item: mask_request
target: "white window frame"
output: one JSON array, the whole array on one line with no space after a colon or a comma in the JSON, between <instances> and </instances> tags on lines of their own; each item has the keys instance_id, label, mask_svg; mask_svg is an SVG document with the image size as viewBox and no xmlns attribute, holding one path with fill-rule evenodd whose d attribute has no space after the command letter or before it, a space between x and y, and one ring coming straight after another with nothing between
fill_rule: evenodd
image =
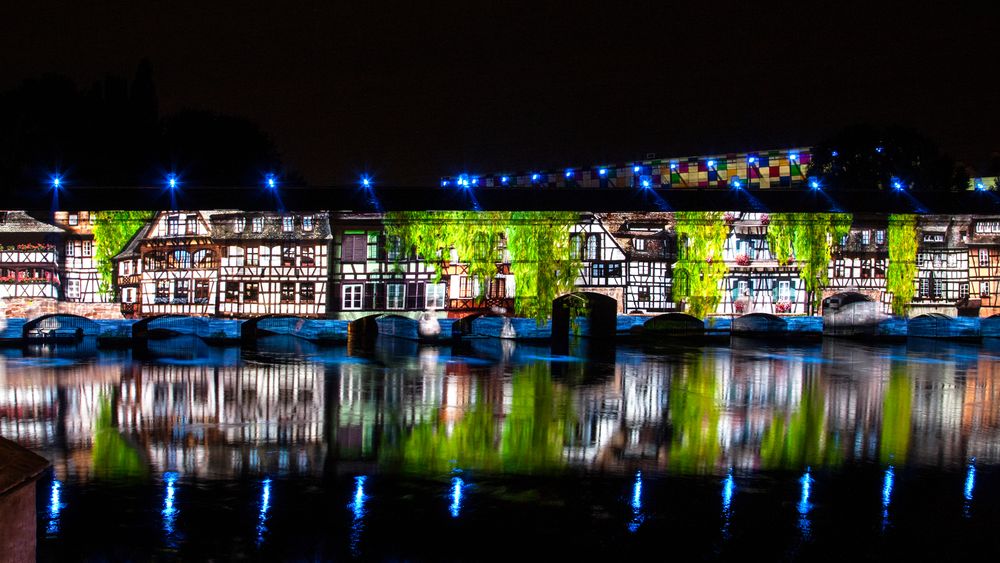
<instances>
[{"instance_id":1,"label":"white window frame","mask_svg":"<svg viewBox=\"0 0 1000 563\"><path fill-rule=\"evenodd\" d=\"M66 241L66 257L75 257L75 241Z\"/></svg>"},{"instance_id":2,"label":"white window frame","mask_svg":"<svg viewBox=\"0 0 1000 563\"><path fill-rule=\"evenodd\" d=\"M66 285L66 295L67 299L76 299L80 298L81 294L81 287L80 280L76 278L68 278Z\"/></svg>"},{"instance_id":3,"label":"white window frame","mask_svg":"<svg viewBox=\"0 0 1000 563\"><path fill-rule=\"evenodd\" d=\"M989 251L985 248L979 248L979 266L989 265Z\"/></svg>"},{"instance_id":4,"label":"white window frame","mask_svg":"<svg viewBox=\"0 0 1000 563\"><path fill-rule=\"evenodd\" d=\"M392 310L401 310L405 308L406 300L406 283L387 283L386 298L386 308ZM393 295L395 289L397 290L397 294Z\"/></svg>"},{"instance_id":5,"label":"white window frame","mask_svg":"<svg viewBox=\"0 0 1000 563\"><path fill-rule=\"evenodd\" d=\"M290 215L282 216L282 232L294 232L294 217Z\"/></svg>"},{"instance_id":6,"label":"white window frame","mask_svg":"<svg viewBox=\"0 0 1000 563\"><path fill-rule=\"evenodd\" d=\"M645 251L645 246L646 240L642 238L634 238L633 241L633 246L635 250L640 251Z\"/></svg>"},{"instance_id":7,"label":"white window frame","mask_svg":"<svg viewBox=\"0 0 1000 563\"><path fill-rule=\"evenodd\" d=\"M425 308L444 309L447 290L447 287L445 283L431 283L429 282L425 284Z\"/></svg>"},{"instance_id":8,"label":"white window frame","mask_svg":"<svg viewBox=\"0 0 1000 563\"><path fill-rule=\"evenodd\" d=\"M778 280L778 297L779 301L786 300L791 300L791 284L790 280Z\"/></svg>"},{"instance_id":9,"label":"white window frame","mask_svg":"<svg viewBox=\"0 0 1000 563\"><path fill-rule=\"evenodd\" d=\"M313 226L313 215L306 215L302 217L302 227L303 231L312 231L314 227Z\"/></svg>"},{"instance_id":10,"label":"white window frame","mask_svg":"<svg viewBox=\"0 0 1000 563\"><path fill-rule=\"evenodd\" d=\"M82 257L91 257L93 254L93 241L89 240L83 240L82 243Z\"/></svg>"},{"instance_id":11,"label":"white window frame","mask_svg":"<svg viewBox=\"0 0 1000 563\"><path fill-rule=\"evenodd\" d=\"M246 225L246 217L241 216L234 219L234 233L243 233L245 229Z\"/></svg>"},{"instance_id":12,"label":"white window frame","mask_svg":"<svg viewBox=\"0 0 1000 563\"><path fill-rule=\"evenodd\" d=\"M264 223L264 218L261 216L256 216L252 218L252 233L260 233L263 231Z\"/></svg>"},{"instance_id":13,"label":"white window frame","mask_svg":"<svg viewBox=\"0 0 1000 563\"><path fill-rule=\"evenodd\" d=\"M342 310L360 310L363 308L364 284L346 284L342 286Z\"/></svg>"}]
</instances>

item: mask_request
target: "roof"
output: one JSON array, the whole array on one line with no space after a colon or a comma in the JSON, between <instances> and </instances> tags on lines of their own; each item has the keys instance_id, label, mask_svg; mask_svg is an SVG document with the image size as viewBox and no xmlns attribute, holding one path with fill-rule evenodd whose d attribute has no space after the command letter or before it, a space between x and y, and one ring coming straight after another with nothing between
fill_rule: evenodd
<instances>
[{"instance_id":1,"label":"roof","mask_svg":"<svg viewBox=\"0 0 1000 563\"><path fill-rule=\"evenodd\" d=\"M50 465L46 459L15 443L0 437L0 496L27 483L34 481Z\"/></svg>"},{"instance_id":2,"label":"roof","mask_svg":"<svg viewBox=\"0 0 1000 563\"><path fill-rule=\"evenodd\" d=\"M12 233L25 234L29 233L42 234L66 234L65 230L59 227L40 221L29 215L25 211L15 210L8 211L0 211L0 233Z\"/></svg>"},{"instance_id":3,"label":"roof","mask_svg":"<svg viewBox=\"0 0 1000 563\"><path fill-rule=\"evenodd\" d=\"M240 212L215 213L211 215L211 223L212 237L218 240L237 241L266 240L271 241L283 241L329 240L332 238L328 213L321 211L310 213L293 212L288 213L245 212ZM253 218L263 217L264 224L261 232L254 232L252 225ZM283 219L289 216L294 217L294 227L292 231L285 231L283 227ZM312 230L304 230L302 226L302 217L312 216L313 226ZM241 231L236 230L237 219L244 219L245 223Z\"/></svg>"},{"instance_id":4,"label":"roof","mask_svg":"<svg viewBox=\"0 0 1000 563\"><path fill-rule=\"evenodd\" d=\"M113 257L113 260L117 260L129 258L133 258L139 256L139 249L141 241L145 238L152 225L152 222L146 222L133 236L126 245L123 250Z\"/></svg>"}]
</instances>

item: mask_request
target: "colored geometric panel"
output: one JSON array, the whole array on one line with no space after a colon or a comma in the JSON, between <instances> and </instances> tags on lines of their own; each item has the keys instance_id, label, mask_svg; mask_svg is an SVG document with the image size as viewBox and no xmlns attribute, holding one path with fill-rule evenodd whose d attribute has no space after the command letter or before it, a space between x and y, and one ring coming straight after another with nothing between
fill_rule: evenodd
<instances>
[{"instance_id":1,"label":"colored geometric panel","mask_svg":"<svg viewBox=\"0 0 1000 563\"><path fill-rule=\"evenodd\" d=\"M789 167L789 175L796 176L801 176L801 169L799 165L793 164Z\"/></svg>"},{"instance_id":2,"label":"colored geometric panel","mask_svg":"<svg viewBox=\"0 0 1000 563\"><path fill-rule=\"evenodd\" d=\"M703 172L708 170L707 161L699 161L697 165L699 167L697 168L699 172Z\"/></svg>"},{"instance_id":3,"label":"colored geometric panel","mask_svg":"<svg viewBox=\"0 0 1000 563\"><path fill-rule=\"evenodd\" d=\"M681 183L681 176L678 172L674 172L670 174L670 180L669 180L671 184L677 184Z\"/></svg>"},{"instance_id":4,"label":"colored geometric panel","mask_svg":"<svg viewBox=\"0 0 1000 563\"><path fill-rule=\"evenodd\" d=\"M748 174L748 178L753 179L759 179L760 177L760 172L758 168L749 168L747 172Z\"/></svg>"},{"instance_id":5,"label":"colored geometric panel","mask_svg":"<svg viewBox=\"0 0 1000 563\"><path fill-rule=\"evenodd\" d=\"M759 157L758 158L758 165L763 168L764 167L768 167L770 164L770 160L768 156L761 156Z\"/></svg>"},{"instance_id":6,"label":"colored geometric panel","mask_svg":"<svg viewBox=\"0 0 1000 563\"><path fill-rule=\"evenodd\" d=\"M716 169L719 170L726 170L728 165L729 164L727 159L721 159L717 161L717 165Z\"/></svg>"},{"instance_id":7,"label":"colored geometric panel","mask_svg":"<svg viewBox=\"0 0 1000 563\"><path fill-rule=\"evenodd\" d=\"M708 180L711 181L715 181L719 179L719 177L718 172L714 170L710 170L708 173Z\"/></svg>"},{"instance_id":8,"label":"colored geometric panel","mask_svg":"<svg viewBox=\"0 0 1000 563\"><path fill-rule=\"evenodd\" d=\"M709 184L708 181L699 181L697 185L699 186L697 187L708 187Z\"/></svg>"},{"instance_id":9,"label":"colored geometric panel","mask_svg":"<svg viewBox=\"0 0 1000 563\"><path fill-rule=\"evenodd\" d=\"M779 166L770 166L769 169L769 176L773 177L777 177L781 174Z\"/></svg>"}]
</instances>

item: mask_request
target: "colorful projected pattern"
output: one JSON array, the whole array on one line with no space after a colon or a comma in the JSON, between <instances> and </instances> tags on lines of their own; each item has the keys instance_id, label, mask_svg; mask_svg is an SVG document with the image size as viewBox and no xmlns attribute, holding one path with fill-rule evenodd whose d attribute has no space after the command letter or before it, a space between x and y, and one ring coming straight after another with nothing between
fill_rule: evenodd
<instances>
[{"instance_id":1,"label":"colorful projected pattern","mask_svg":"<svg viewBox=\"0 0 1000 563\"><path fill-rule=\"evenodd\" d=\"M755 152L645 160L628 163L601 165L584 168L569 168L557 171L533 171L513 173L501 173L478 176L474 174L445 177L441 179L441 187L484 187L493 188L516 187L601 188L729 188L737 178L744 188L776 188L804 186L811 156L809 147Z\"/></svg>"}]
</instances>

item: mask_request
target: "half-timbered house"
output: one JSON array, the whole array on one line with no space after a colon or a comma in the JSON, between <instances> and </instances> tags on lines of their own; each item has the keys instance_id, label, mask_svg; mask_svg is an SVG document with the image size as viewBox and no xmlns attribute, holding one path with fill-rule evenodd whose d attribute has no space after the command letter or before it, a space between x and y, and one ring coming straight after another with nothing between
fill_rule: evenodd
<instances>
[{"instance_id":1,"label":"half-timbered house","mask_svg":"<svg viewBox=\"0 0 1000 563\"><path fill-rule=\"evenodd\" d=\"M153 224L146 222L133 236L120 253L113 258L116 290L119 299L121 312L126 318L132 318L137 316L141 310L142 259L141 252L141 246Z\"/></svg>"},{"instance_id":2,"label":"half-timbered house","mask_svg":"<svg viewBox=\"0 0 1000 563\"><path fill-rule=\"evenodd\" d=\"M886 290L886 274L888 266L887 216L883 215L863 215L855 214L848 234L842 237L840 241L832 241L831 250L831 258L828 275L829 281L824 291L824 297L843 292L859 292L881 304L882 311L887 313L891 311L891 297Z\"/></svg>"},{"instance_id":3,"label":"half-timbered house","mask_svg":"<svg viewBox=\"0 0 1000 563\"><path fill-rule=\"evenodd\" d=\"M578 290L603 294L615 299L620 313L624 311L626 285L628 279L625 250L604 224L604 216L597 214L583 214L577 224L570 227L571 251L578 255L582 264L579 274L574 284Z\"/></svg>"},{"instance_id":4,"label":"half-timbered house","mask_svg":"<svg viewBox=\"0 0 1000 563\"><path fill-rule=\"evenodd\" d=\"M969 283L971 298L980 300L979 316L987 317L1000 313L1000 216L977 216L973 218L967 244L968 250Z\"/></svg>"},{"instance_id":5,"label":"half-timbered house","mask_svg":"<svg viewBox=\"0 0 1000 563\"><path fill-rule=\"evenodd\" d=\"M95 258L95 241L93 232L92 213L88 211L58 211L54 213L54 223L65 231L63 246L63 293L65 301L92 303L107 302L112 294L111 287L102 288Z\"/></svg>"},{"instance_id":6,"label":"half-timbered house","mask_svg":"<svg viewBox=\"0 0 1000 563\"><path fill-rule=\"evenodd\" d=\"M916 291L909 310L911 316L933 312L956 316L960 313L978 316L978 302L970 305L969 274L969 251L966 243L970 219L968 215L927 215L917 217L918 249L916 259L917 270Z\"/></svg>"},{"instance_id":7,"label":"half-timbered house","mask_svg":"<svg viewBox=\"0 0 1000 563\"><path fill-rule=\"evenodd\" d=\"M806 294L799 276L799 270L794 261L786 265L779 264L770 248L767 234L770 220L768 214L731 212L725 214L724 219L730 226L730 233L723 248L723 260L727 267L727 274L723 280L717 313L738 315L757 312L776 314L801 314L806 312Z\"/></svg>"},{"instance_id":8,"label":"half-timbered house","mask_svg":"<svg viewBox=\"0 0 1000 563\"><path fill-rule=\"evenodd\" d=\"M208 211L161 211L155 215L147 232L140 244L141 267L137 313L142 316L169 314L202 316L213 315L217 312L218 276L220 248L213 240L209 217L216 212Z\"/></svg>"},{"instance_id":9,"label":"half-timbered house","mask_svg":"<svg viewBox=\"0 0 1000 563\"><path fill-rule=\"evenodd\" d=\"M233 212L214 214L210 217L213 239L222 252L218 281L217 311L219 315L242 317L275 314L310 317L326 315L329 254L331 235L328 212L321 211L304 213Z\"/></svg>"},{"instance_id":10,"label":"half-timbered house","mask_svg":"<svg viewBox=\"0 0 1000 563\"><path fill-rule=\"evenodd\" d=\"M626 283L624 289L623 311L627 313L645 313L674 311L678 308L672 299L672 265L677 259L676 236L672 214L663 212L644 213L611 213L605 216L605 224L625 254Z\"/></svg>"},{"instance_id":11,"label":"half-timbered house","mask_svg":"<svg viewBox=\"0 0 1000 563\"><path fill-rule=\"evenodd\" d=\"M59 246L64 239L65 231L59 227L45 223L29 215L23 210L0 211L0 298L61 298Z\"/></svg>"}]
</instances>

